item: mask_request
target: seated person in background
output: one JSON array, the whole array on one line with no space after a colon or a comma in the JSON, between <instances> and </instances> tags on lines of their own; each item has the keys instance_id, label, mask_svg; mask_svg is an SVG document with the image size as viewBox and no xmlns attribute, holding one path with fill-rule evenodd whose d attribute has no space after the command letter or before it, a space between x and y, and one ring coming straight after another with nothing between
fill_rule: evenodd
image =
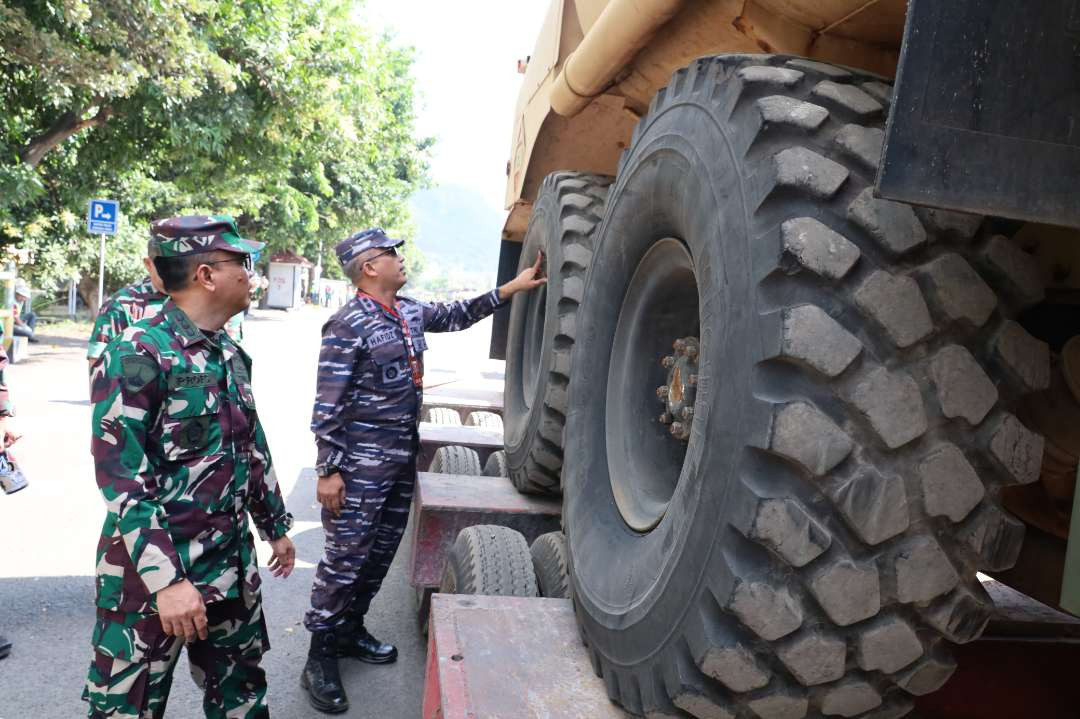
<instances>
[{"instance_id":1,"label":"seated person in background","mask_svg":"<svg viewBox=\"0 0 1080 719\"><path fill-rule=\"evenodd\" d=\"M27 337L30 343L35 343L39 341L35 335L37 316L33 311L30 300L30 289L24 282L18 281L15 288L15 297L16 301L13 307L13 317L14 321L13 334L17 336Z\"/></svg>"}]
</instances>

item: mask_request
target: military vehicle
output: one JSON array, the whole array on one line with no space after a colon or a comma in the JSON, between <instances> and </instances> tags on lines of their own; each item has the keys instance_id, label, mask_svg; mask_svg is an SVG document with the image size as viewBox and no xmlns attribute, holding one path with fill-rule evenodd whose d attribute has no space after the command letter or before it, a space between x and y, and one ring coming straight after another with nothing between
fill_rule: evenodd
<instances>
[{"instance_id":1,"label":"military vehicle","mask_svg":"<svg viewBox=\"0 0 1080 719\"><path fill-rule=\"evenodd\" d=\"M554 0L525 69L507 170L507 218L500 257L501 279L546 253L547 292L518 296L494 327L492 353L506 358L505 441L511 478L522 491L561 493L574 605L583 639L612 699L634 715L712 717L903 716L918 696L940 688L956 667L948 646L978 638L993 608L977 574L981 571L1051 605L1079 610L1080 594L1064 572L1080 439L1080 264L1078 177L1080 166L1080 2L1006 3L963 0Z\"/></svg>"}]
</instances>

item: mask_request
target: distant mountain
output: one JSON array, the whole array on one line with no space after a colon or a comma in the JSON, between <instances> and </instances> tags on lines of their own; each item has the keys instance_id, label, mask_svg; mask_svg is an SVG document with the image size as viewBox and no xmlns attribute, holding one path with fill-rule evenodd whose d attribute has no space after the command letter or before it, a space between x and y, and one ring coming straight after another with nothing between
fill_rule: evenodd
<instances>
[{"instance_id":1,"label":"distant mountain","mask_svg":"<svg viewBox=\"0 0 1080 719\"><path fill-rule=\"evenodd\" d=\"M496 273L497 269L501 232L504 224L505 212L492 207L479 192L462 186L448 185L417 192L411 197L409 202L417 229L416 241L426 259L426 274L434 270Z\"/></svg>"}]
</instances>

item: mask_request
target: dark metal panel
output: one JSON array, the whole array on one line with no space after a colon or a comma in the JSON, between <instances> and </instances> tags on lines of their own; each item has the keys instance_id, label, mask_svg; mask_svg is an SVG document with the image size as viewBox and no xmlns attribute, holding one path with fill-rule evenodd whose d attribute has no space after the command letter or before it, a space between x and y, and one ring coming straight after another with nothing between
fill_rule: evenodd
<instances>
[{"instance_id":1,"label":"dark metal panel","mask_svg":"<svg viewBox=\"0 0 1080 719\"><path fill-rule=\"evenodd\" d=\"M497 278L497 285L501 286L516 276L522 247L522 243L509 240L501 240L499 263ZM496 311L494 317L489 352L489 358L494 359L505 359L506 346L510 319L510 306L508 305Z\"/></svg>"},{"instance_id":2,"label":"dark metal panel","mask_svg":"<svg viewBox=\"0 0 1080 719\"><path fill-rule=\"evenodd\" d=\"M1080 42L1080 0L1040 0L1036 2L993 0L911 0L893 103L878 181L878 194L889 199L1017 219L1080 227Z\"/></svg>"}]
</instances>

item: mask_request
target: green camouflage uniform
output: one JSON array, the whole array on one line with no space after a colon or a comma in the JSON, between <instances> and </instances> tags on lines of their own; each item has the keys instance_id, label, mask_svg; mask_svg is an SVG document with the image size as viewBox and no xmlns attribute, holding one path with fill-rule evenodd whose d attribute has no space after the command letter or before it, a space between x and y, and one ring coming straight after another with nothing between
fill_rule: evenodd
<instances>
[{"instance_id":1,"label":"green camouflage uniform","mask_svg":"<svg viewBox=\"0 0 1080 719\"><path fill-rule=\"evenodd\" d=\"M109 297L100 309L94 323L88 345L87 360L95 360L102 355L108 343L128 327L137 322L152 318L159 313L168 297L165 293L157 291L148 277L141 281L122 288ZM229 336L237 342L243 341L242 325L246 314L241 312L231 318L226 325L225 330Z\"/></svg>"},{"instance_id":2,"label":"green camouflage uniform","mask_svg":"<svg viewBox=\"0 0 1080 719\"><path fill-rule=\"evenodd\" d=\"M98 484L108 509L97 551L97 619L92 638L94 653L84 694L92 717L162 717L173 672L183 640L164 634L156 607L155 593L187 578L206 602L210 637L188 645L192 674L204 691L206 717L265 717L265 676L258 662L269 646L261 609L260 580L248 513L264 540L284 537L292 523L271 469L271 459L255 408L250 381L250 358L222 331L206 335L170 300L156 317L132 325L110 344L92 372L93 450Z\"/></svg>"},{"instance_id":3,"label":"green camouflage uniform","mask_svg":"<svg viewBox=\"0 0 1080 719\"><path fill-rule=\"evenodd\" d=\"M122 288L109 297L101 307L95 320L88 346L87 360L95 360L102 355L107 344L134 323L151 318L158 314L167 299L167 295L156 290L148 277L141 281Z\"/></svg>"}]
</instances>

